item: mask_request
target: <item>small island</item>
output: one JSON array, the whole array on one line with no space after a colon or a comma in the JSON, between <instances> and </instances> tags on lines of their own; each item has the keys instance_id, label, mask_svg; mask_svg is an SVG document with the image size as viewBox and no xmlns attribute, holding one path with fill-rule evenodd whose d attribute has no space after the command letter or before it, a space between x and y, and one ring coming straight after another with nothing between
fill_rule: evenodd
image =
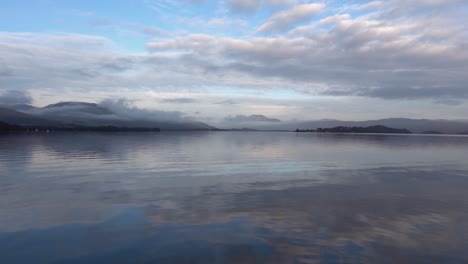
<instances>
[{"instance_id":1,"label":"small island","mask_svg":"<svg viewBox=\"0 0 468 264\"><path fill-rule=\"evenodd\" d=\"M313 130L315 129L305 129L307 130L296 129L295 132L305 132L328 133L375 133L402 134L411 134L411 131L410 131L406 129L402 129L392 128L381 125L375 125L377 126L361 127L347 127L341 126L330 128L320 128Z\"/></svg>"}]
</instances>

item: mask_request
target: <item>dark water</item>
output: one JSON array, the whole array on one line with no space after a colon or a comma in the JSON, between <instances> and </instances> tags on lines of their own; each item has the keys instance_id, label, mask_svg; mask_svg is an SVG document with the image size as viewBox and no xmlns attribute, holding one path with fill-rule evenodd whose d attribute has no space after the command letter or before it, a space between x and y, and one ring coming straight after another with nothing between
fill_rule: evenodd
<instances>
[{"instance_id":1,"label":"dark water","mask_svg":"<svg viewBox=\"0 0 468 264\"><path fill-rule=\"evenodd\" d=\"M200 132L196 133L117 133L113 134L83 133L0 135L0 263L468 263L468 137L396 135L326 135L279 133Z\"/></svg>"}]
</instances>

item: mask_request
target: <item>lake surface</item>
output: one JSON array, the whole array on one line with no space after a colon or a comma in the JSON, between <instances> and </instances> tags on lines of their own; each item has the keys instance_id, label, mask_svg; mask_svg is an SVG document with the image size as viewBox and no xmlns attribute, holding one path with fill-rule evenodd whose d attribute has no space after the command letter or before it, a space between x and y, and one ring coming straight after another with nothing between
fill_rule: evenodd
<instances>
[{"instance_id":1,"label":"lake surface","mask_svg":"<svg viewBox=\"0 0 468 264\"><path fill-rule=\"evenodd\" d=\"M351 135L244 132L162 132L158 133L68 133L0 135L0 263L403 263L468 263L468 137L456 136L382 135Z\"/></svg>"}]
</instances>

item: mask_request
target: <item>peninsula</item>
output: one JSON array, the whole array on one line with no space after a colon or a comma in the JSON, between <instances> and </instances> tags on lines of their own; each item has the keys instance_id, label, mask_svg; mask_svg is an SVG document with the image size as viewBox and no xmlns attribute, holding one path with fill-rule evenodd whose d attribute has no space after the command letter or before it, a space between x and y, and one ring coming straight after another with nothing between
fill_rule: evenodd
<instances>
[{"instance_id":1,"label":"peninsula","mask_svg":"<svg viewBox=\"0 0 468 264\"><path fill-rule=\"evenodd\" d=\"M310 129L302 130L298 129L294 130L297 132L307 132L330 133L378 133L401 134L411 134L411 131L410 131L406 129L402 129L392 128L381 125L375 125L377 126L361 127L347 127L341 126L330 128L326 128Z\"/></svg>"}]
</instances>

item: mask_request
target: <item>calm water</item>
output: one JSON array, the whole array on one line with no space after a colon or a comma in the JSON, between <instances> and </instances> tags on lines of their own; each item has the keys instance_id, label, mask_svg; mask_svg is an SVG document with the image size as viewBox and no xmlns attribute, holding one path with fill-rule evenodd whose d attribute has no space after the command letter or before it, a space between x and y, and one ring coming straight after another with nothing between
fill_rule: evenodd
<instances>
[{"instance_id":1,"label":"calm water","mask_svg":"<svg viewBox=\"0 0 468 264\"><path fill-rule=\"evenodd\" d=\"M398 135L324 135L283 133L229 132L163 133L117 133L113 134L83 133L0 135L0 263L468 263L468 137Z\"/></svg>"}]
</instances>

